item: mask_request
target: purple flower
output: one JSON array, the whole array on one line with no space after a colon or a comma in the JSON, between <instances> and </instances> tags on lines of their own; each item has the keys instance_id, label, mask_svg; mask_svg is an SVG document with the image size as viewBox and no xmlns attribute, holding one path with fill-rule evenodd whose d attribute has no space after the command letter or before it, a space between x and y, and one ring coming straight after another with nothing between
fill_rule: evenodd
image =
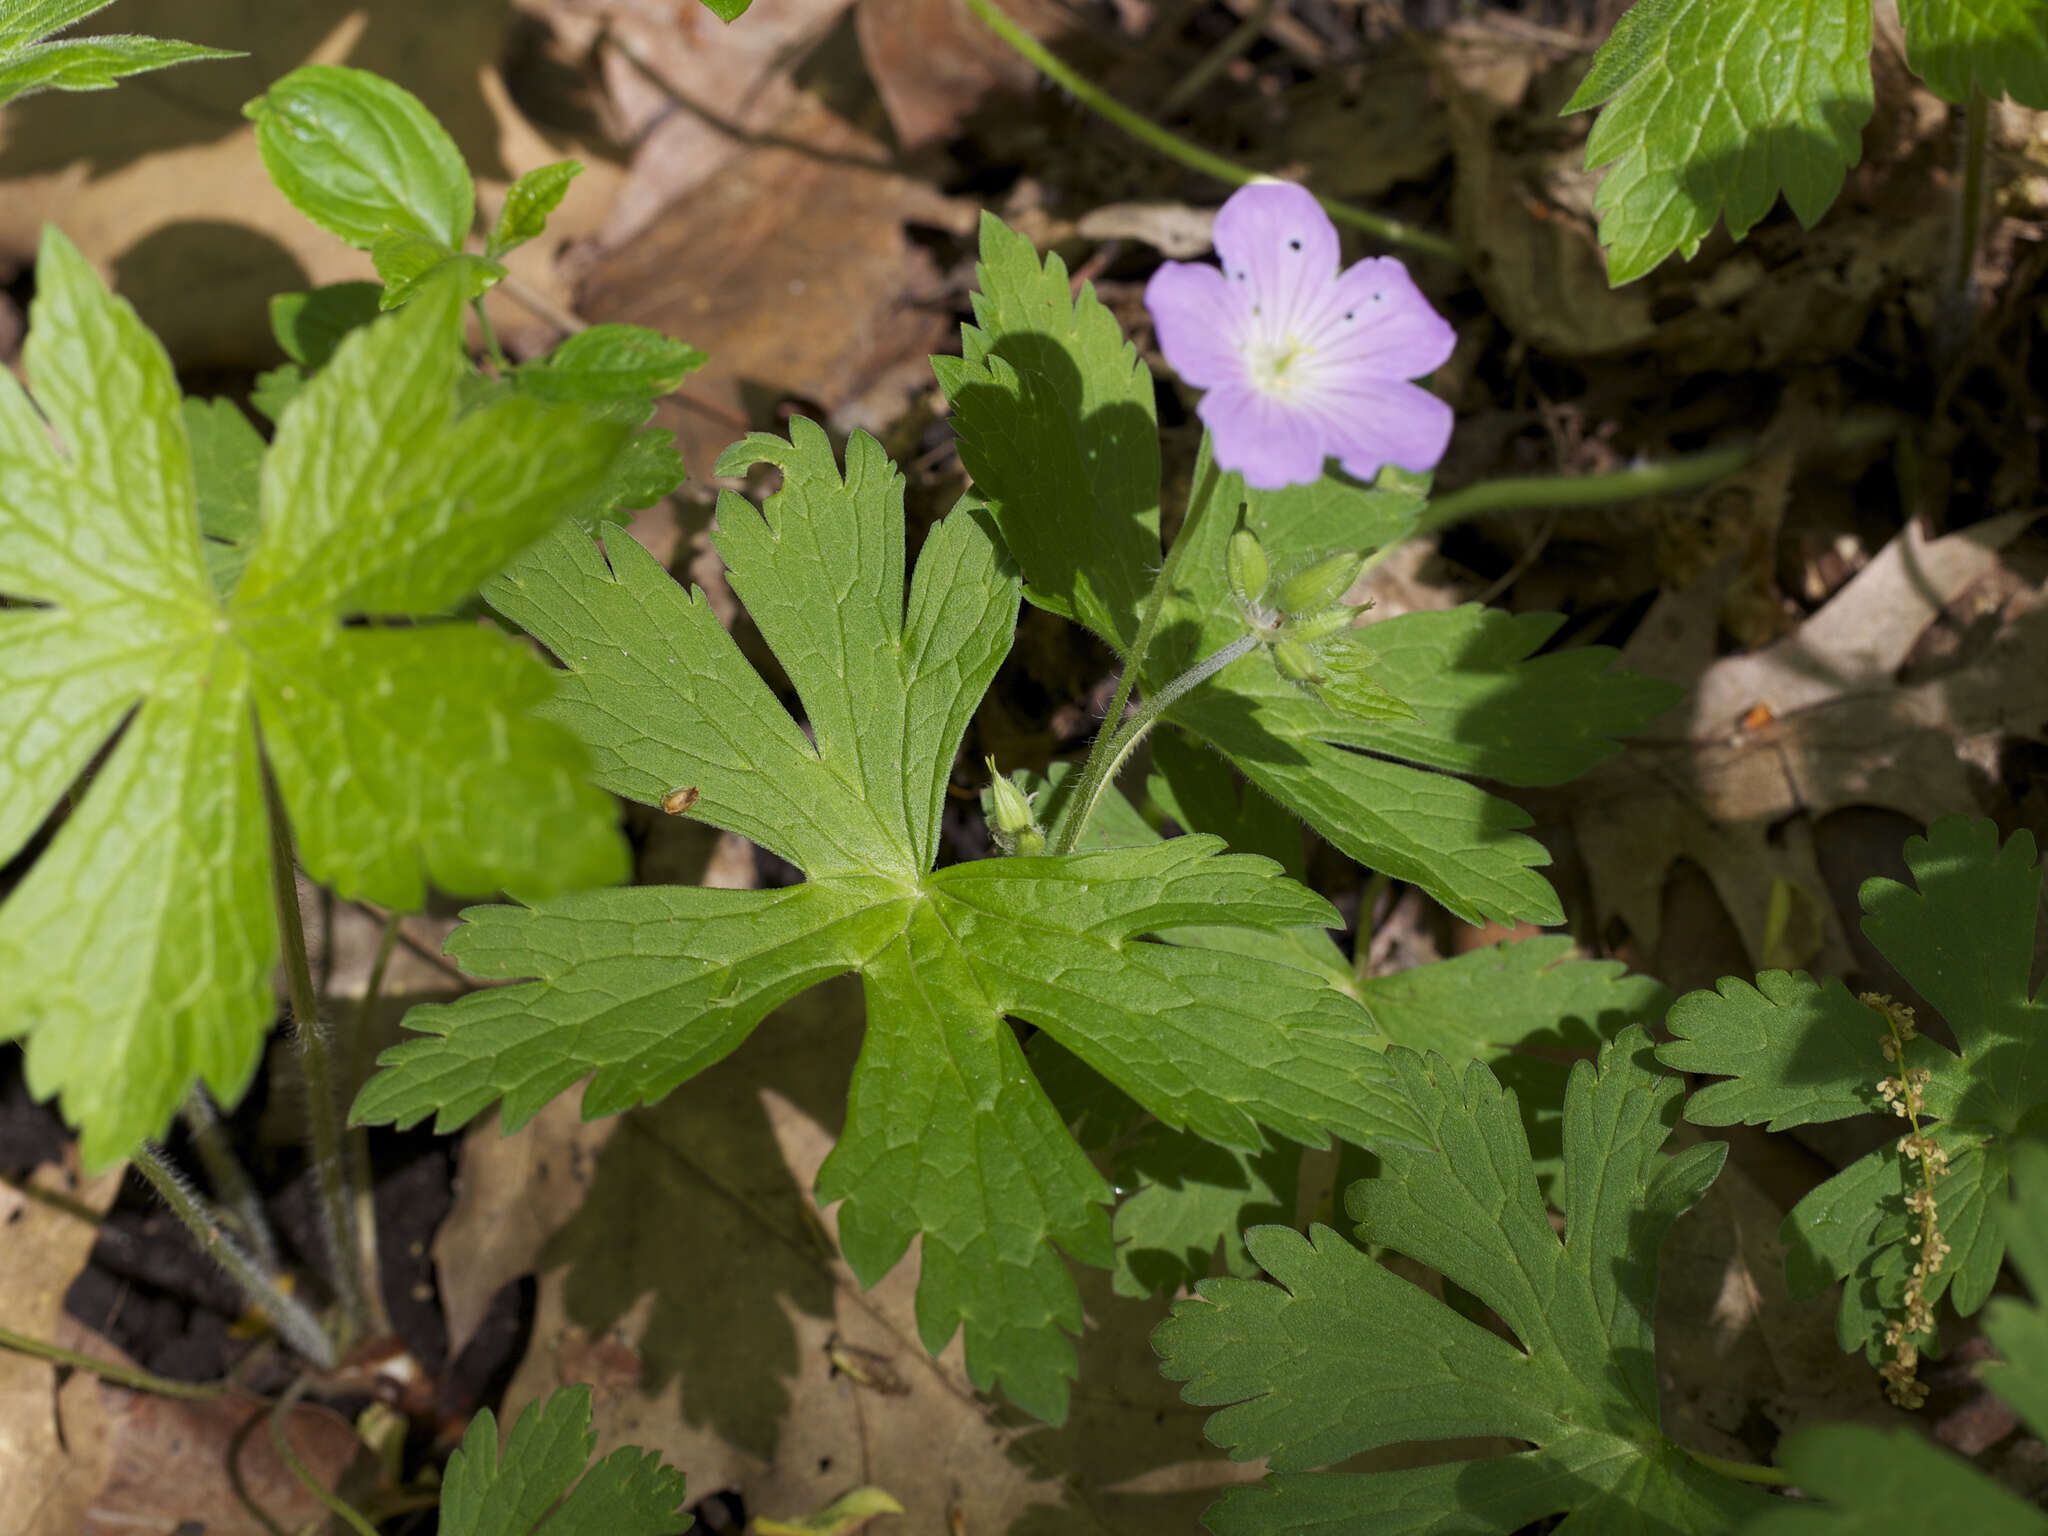
<instances>
[{"instance_id":1,"label":"purple flower","mask_svg":"<svg viewBox=\"0 0 2048 1536\"><path fill-rule=\"evenodd\" d=\"M1336 457L1347 474L1369 482L1386 463L1419 473L1435 466L1447 446L1453 419L1449 405L1407 380L1428 374L1448 360L1456 340L1451 326L1428 304L1398 259L1373 257L1340 272L1337 230L1310 193L1292 183L1260 183L1241 188L1219 209L1212 238L1223 267L1169 261L1152 276L1145 295L1163 355L1185 382L1206 391L1198 410L1211 435L1215 461L1256 489L1273 489L1320 478L1326 457Z\"/></svg>"}]
</instances>

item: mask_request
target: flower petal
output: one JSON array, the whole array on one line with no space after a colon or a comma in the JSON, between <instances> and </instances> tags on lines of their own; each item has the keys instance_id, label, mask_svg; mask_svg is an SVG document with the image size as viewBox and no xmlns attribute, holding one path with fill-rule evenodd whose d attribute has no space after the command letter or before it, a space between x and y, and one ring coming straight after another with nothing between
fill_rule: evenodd
<instances>
[{"instance_id":1,"label":"flower petal","mask_svg":"<svg viewBox=\"0 0 2048 1536\"><path fill-rule=\"evenodd\" d=\"M1206 389L1244 379L1244 366L1238 343L1243 306L1218 270L1205 264L1170 262L1160 265L1147 284L1144 300L1154 322L1159 348L1172 369L1190 386Z\"/></svg>"},{"instance_id":2,"label":"flower petal","mask_svg":"<svg viewBox=\"0 0 2048 1536\"><path fill-rule=\"evenodd\" d=\"M1312 195L1296 184L1275 182L1250 185L1234 193L1219 209L1212 238L1230 284L1242 287L1262 320L1277 336L1296 331L1325 307L1341 256L1336 228Z\"/></svg>"},{"instance_id":3,"label":"flower petal","mask_svg":"<svg viewBox=\"0 0 2048 1536\"><path fill-rule=\"evenodd\" d=\"M1322 424L1314 416L1246 386L1235 384L1212 390L1199 402L1198 414L1210 431L1215 462L1223 470L1240 472L1249 488L1270 490L1320 479L1326 455Z\"/></svg>"},{"instance_id":4,"label":"flower petal","mask_svg":"<svg viewBox=\"0 0 2048 1536\"><path fill-rule=\"evenodd\" d=\"M1344 472L1361 481L1371 481L1387 463L1415 473L1431 471L1442 458L1452 432L1454 413L1448 403L1418 386L1398 380L1349 380L1343 388L1318 394L1311 407L1323 444L1339 459Z\"/></svg>"},{"instance_id":5,"label":"flower petal","mask_svg":"<svg viewBox=\"0 0 2048 1536\"><path fill-rule=\"evenodd\" d=\"M1320 361L1326 357L1330 366L1380 378L1408 380L1425 376L1446 363L1456 345L1456 331L1429 304L1399 259L1384 257L1362 260L1344 272L1331 289L1329 308L1319 318L1321 323L1311 342Z\"/></svg>"}]
</instances>

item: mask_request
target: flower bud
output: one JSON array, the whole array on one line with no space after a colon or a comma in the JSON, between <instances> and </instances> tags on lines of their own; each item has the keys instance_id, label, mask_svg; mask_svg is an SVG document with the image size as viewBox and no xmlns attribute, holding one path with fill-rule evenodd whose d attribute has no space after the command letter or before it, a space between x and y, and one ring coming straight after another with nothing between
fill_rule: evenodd
<instances>
[{"instance_id":1,"label":"flower bud","mask_svg":"<svg viewBox=\"0 0 2048 1536\"><path fill-rule=\"evenodd\" d=\"M1296 639L1281 639L1272 647L1275 664L1282 676L1296 683L1312 685L1322 680L1323 670L1314 651Z\"/></svg>"},{"instance_id":2,"label":"flower bud","mask_svg":"<svg viewBox=\"0 0 2048 1536\"><path fill-rule=\"evenodd\" d=\"M1249 610L1263 607L1270 578L1269 562L1257 537L1249 528L1241 526L1230 537L1227 553L1227 574L1232 591L1238 602Z\"/></svg>"},{"instance_id":3,"label":"flower bud","mask_svg":"<svg viewBox=\"0 0 2048 1536\"><path fill-rule=\"evenodd\" d=\"M1310 646L1348 630L1355 618L1356 610L1341 604L1290 621L1282 628L1281 635Z\"/></svg>"},{"instance_id":4,"label":"flower bud","mask_svg":"<svg viewBox=\"0 0 2048 1536\"><path fill-rule=\"evenodd\" d=\"M1044 851L1045 837L1034 816L1028 796L1010 779L997 772L993 757L985 759L992 776L988 794L988 821L993 840L1005 854L1033 855Z\"/></svg>"},{"instance_id":5,"label":"flower bud","mask_svg":"<svg viewBox=\"0 0 2048 1536\"><path fill-rule=\"evenodd\" d=\"M1320 612L1339 602L1364 569L1364 557L1355 552L1341 551L1324 558L1289 577L1281 584L1277 597L1277 606L1281 612L1291 617Z\"/></svg>"}]
</instances>

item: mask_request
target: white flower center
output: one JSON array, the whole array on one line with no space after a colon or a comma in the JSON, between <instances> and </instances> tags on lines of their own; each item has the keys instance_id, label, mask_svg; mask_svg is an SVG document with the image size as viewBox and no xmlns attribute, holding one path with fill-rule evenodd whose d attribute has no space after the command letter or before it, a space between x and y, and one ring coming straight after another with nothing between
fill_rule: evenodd
<instances>
[{"instance_id":1,"label":"white flower center","mask_svg":"<svg viewBox=\"0 0 2048 1536\"><path fill-rule=\"evenodd\" d=\"M1250 383L1262 393L1282 401L1292 401L1306 382L1311 369L1315 349L1295 334L1276 335L1255 333L1244 341L1242 350Z\"/></svg>"}]
</instances>

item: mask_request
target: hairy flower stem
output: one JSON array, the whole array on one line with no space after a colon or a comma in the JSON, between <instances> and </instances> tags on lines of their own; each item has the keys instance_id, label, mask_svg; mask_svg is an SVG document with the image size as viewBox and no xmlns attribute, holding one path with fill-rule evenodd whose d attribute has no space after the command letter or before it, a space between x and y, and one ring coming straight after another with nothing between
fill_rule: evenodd
<instances>
[{"instance_id":1,"label":"hairy flower stem","mask_svg":"<svg viewBox=\"0 0 2048 1536\"><path fill-rule=\"evenodd\" d=\"M274 1235L250 1177L231 1147L214 1102L203 1085L195 1084L180 1111L215 1198L215 1203L235 1219L259 1263L272 1274L281 1268Z\"/></svg>"},{"instance_id":2,"label":"hairy flower stem","mask_svg":"<svg viewBox=\"0 0 2048 1536\"><path fill-rule=\"evenodd\" d=\"M1776 1468L1726 1459L1688 1448L1683 1448L1688 1457L1701 1466L1733 1480L1770 1487L1789 1487L1794 1482L1790 1475Z\"/></svg>"},{"instance_id":3,"label":"hairy flower stem","mask_svg":"<svg viewBox=\"0 0 2048 1536\"><path fill-rule=\"evenodd\" d=\"M1071 828L1075 843L1088 818L1129 757L1153 726L1185 695L1225 667L1253 651L1262 642L1259 633L1246 633L1203 659L1157 691L1148 694L1143 705L1112 736L1105 724L1103 735L1109 739L1102 757L1105 767L1092 784L1085 780L1070 806L1062 828ZM1072 845L1055 851L1072 853Z\"/></svg>"},{"instance_id":4,"label":"hairy flower stem","mask_svg":"<svg viewBox=\"0 0 2048 1536\"><path fill-rule=\"evenodd\" d=\"M1205 456L1202 476L1192 492L1182 524L1171 547L1167 551L1147 601L1137 637L1127 655L1119 681L1092 746L1078 788L1050 839L1049 852L1056 855L1072 853L1096 802L1111 776L1111 745L1122 724L1123 715L1154 638L1194 529L1211 501L1220 477L1212 457Z\"/></svg>"},{"instance_id":5,"label":"hairy flower stem","mask_svg":"<svg viewBox=\"0 0 2048 1536\"><path fill-rule=\"evenodd\" d=\"M220 1266L267 1315L281 1337L302 1356L323 1368L331 1368L336 1362L335 1346L307 1306L283 1290L223 1229L181 1173L168 1162L156 1146L146 1142L133 1153L132 1161L177 1218L190 1230L207 1256Z\"/></svg>"},{"instance_id":6,"label":"hairy flower stem","mask_svg":"<svg viewBox=\"0 0 2048 1536\"><path fill-rule=\"evenodd\" d=\"M357 1220L357 1240L364 1274L374 1277L380 1273L374 1204L374 1182L367 1127L357 1126L346 1132L346 1146ZM394 910L386 914L378 947L349 1031L350 1071L352 1080L360 1077L366 1065L361 1059L374 1037L372 1028L384 979L401 930L403 914ZM385 1335L393 1329L379 1286L371 1284L366 1293L368 1325L374 1334Z\"/></svg>"},{"instance_id":7,"label":"hairy flower stem","mask_svg":"<svg viewBox=\"0 0 2048 1536\"><path fill-rule=\"evenodd\" d=\"M272 850L273 892L281 934L289 999L294 1019L293 1037L304 1087L307 1134L315 1172L321 1228L343 1313L344 1336L339 1342L344 1350L365 1332L368 1310L356 1229L354 1196L341 1148L341 1123L332 1054L320 1021L297 894L293 841L286 809L266 765L264 777Z\"/></svg>"},{"instance_id":8,"label":"hairy flower stem","mask_svg":"<svg viewBox=\"0 0 2048 1536\"><path fill-rule=\"evenodd\" d=\"M1010 47L1053 82L1121 131L1189 168L1230 185L1242 186L1259 179L1265 174L1215 154L1171 132L1111 96L1066 65L989 0L965 0L969 9ZM1454 241L1334 199L1317 198L1333 220L1393 244L1461 266L1465 259Z\"/></svg>"}]
</instances>

